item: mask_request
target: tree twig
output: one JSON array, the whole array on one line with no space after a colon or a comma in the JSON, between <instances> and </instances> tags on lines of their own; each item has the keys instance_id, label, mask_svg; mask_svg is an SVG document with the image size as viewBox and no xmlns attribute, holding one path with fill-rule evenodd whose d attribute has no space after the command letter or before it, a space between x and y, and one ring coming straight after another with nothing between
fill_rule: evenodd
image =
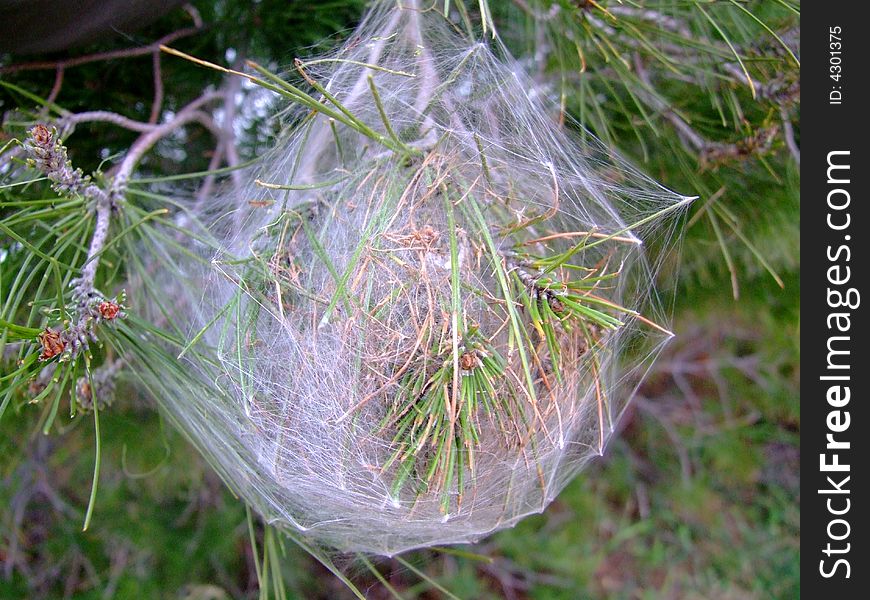
<instances>
[{"instance_id":1,"label":"tree twig","mask_svg":"<svg viewBox=\"0 0 870 600\"><path fill-rule=\"evenodd\" d=\"M133 170L146 152L152 148L155 143L182 126L194 121L205 124L211 121L203 118L204 114L199 110L205 105L221 97L220 93L211 91L204 94L190 103L178 112L172 120L157 126L141 135L132 145L122 161L113 179L109 193L114 198L123 196ZM206 126L211 129L215 125L211 124Z\"/></svg>"},{"instance_id":2,"label":"tree twig","mask_svg":"<svg viewBox=\"0 0 870 600\"><path fill-rule=\"evenodd\" d=\"M64 80L65 66L57 65L55 81L51 90L46 100L46 106L53 104L56 100L59 94Z\"/></svg>"},{"instance_id":3,"label":"tree twig","mask_svg":"<svg viewBox=\"0 0 870 600\"><path fill-rule=\"evenodd\" d=\"M154 96L152 103L151 111L148 122L154 124L158 122L162 107L164 95L164 90L162 78L161 61L161 52L159 49L154 51L152 55L153 69Z\"/></svg>"},{"instance_id":4,"label":"tree twig","mask_svg":"<svg viewBox=\"0 0 870 600\"><path fill-rule=\"evenodd\" d=\"M195 34L201 30L201 25L177 30L145 46L101 52L55 61L37 61L26 63L21 63L4 66L0 66L0 74L8 74L31 70L64 69L89 63L122 58L128 58L148 55L158 52L161 45L167 45L179 39Z\"/></svg>"},{"instance_id":5,"label":"tree twig","mask_svg":"<svg viewBox=\"0 0 870 600\"><path fill-rule=\"evenodd\" d=\"M644 99L659 111L660 115L671 123L677 131L683 141L700 153L710 144L681 117L675 112L661 99L653 93L643 90L642 93ZM639 79L651 90L654 88L650 79L649 74L644 66L639 54L635 53L634 57L635 69Z\"/></svg>"},{"instance_id":6,"label":"tree twig","mask_svg":"<svg viewBox=\"0 0 870 600\"><path fill-rule=\"evenodd\" d=\"M94 122L107 122L129 130L142 133L151 131L157 127L156 124L137 121L120 114L107 111L87 111L80 113L75 113L65 116L58 120L58 125L62 127L83 123Z\"/></svg>"},{"instance_id":7,"label":"tree twig","mask_svg":"<svg viewBox=\"0 0 870 600\"><path fill-rule=\"evenodd\" d=\"M143 124L112 113L98 111L69 116L74 120L103 120L142 130L142 134L130 148L120 164L107 190L103 190L70 163L66 150L53 132L43 125L36 125L30 132L24 146L32 162L52 183L52 188L59 194L76 195L92 201L95 216L94 227L86 258L79 277L72 279L73 292L72 296L77 305L75 321L66 325L62 332L47 330L39 336L44 348L41 360L47 360L62 352L74 355L88 347L89 340L94 339L94 327L99 321L116 319L121 313L120 300L106 301L94 286L101 255L107 241L112 212L118 209L126 191L132 171L144 155L158 141L189 122L199 122L212 131L220 133L210 116L202 111L201 107L222 96L215 92L207 92L179 111L172 120L160 125Z\"/></svg>"}]
</instances>

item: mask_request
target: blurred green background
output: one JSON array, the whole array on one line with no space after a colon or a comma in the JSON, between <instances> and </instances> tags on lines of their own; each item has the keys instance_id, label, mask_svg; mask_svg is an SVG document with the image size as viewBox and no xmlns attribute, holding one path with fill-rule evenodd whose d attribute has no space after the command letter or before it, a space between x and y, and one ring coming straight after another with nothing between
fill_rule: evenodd
<instances>
[{"instance_id":1,"label":"blurred green background","mask_svg":"<svg viewBox=\"0 0 870 600\"><path fill-rule=\"evenodd\" d=\"M443 598L450 593L462 599L693 598L799 598L800 511L799 476L799 64L799 5L788 1L712 2L664 0L620 4L615 2L491 0L492 15L506 43L573 118L673 190L701 196L690 215L681 250L666 263L661 284L675 296L674 329L677 335L640 389L607 452L570 485L546 511L476 545L455 551L422 551L405 558L412 567L393 560L374 561L387 585L353 556L336 559L367 598ZM37 430L39 411L25 404L4 414L0 427L0 598L257 598L258 586L245 510L182 437L161 419L152 402L122 381L116 402L102 414L103 465L95 517L89 532L80 531L93 471L93 427L88 418L64 424L47 437ZM146 122L151 114L154 85L152 53L66 66L59 85L57 64L71 58L145 46L173 32L188 30L171 45L199 57L225 65L244 55L277 68L346 40L367 4L363 0L215 1L174 8L144 27L110 26L108 35L52 53L0 55L1 147L39 106L26 92L52 99L67 111L109 110ZM288 540L281 568L290 598L351 598L345 585ZM102 124L80 125L66 142L74 164L89 172L128 148L137 134ZM183 139L166 139L142 164L144 173L169 174L207 169L214 144L207 134L195 129ZM223 80L215 73L166 56L162 59L163 111L172 111ZM267 146L273 127L266 118L254 120L239 138L242 157L253 156ZM756 90L738 79L744 74L760 84ZM183 165L173 158L181 146L187 155ZM41 68L20 68L35 61L45 63Z\"/></svg>"}]
</instances>

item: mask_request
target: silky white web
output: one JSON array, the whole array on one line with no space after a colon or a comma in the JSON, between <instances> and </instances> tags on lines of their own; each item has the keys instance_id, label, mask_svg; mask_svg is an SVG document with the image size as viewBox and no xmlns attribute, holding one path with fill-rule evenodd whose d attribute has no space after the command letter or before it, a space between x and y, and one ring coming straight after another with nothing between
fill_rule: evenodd
<instances>
[{"instance_id":1,"label":"silky white web","mask_svg":"<svg viewBox=\"0 0 870 600\"><path fill-rule=\"evenodd\" d=\"M543 509L590 458L600 455L641 376L670 334L654 283L659 258L675 235L676 216L689 201L640 174L580 128L560 125L555 111L496 40L472 41L438 11L380 1L339 51L299 63L294 78L336 112L335 116L296 106L284 111L286 130L266 157L246 175L247 183L210 200L200 216L221 245L219 252L190 248L208 259L208 269L190 261L173 317L197 339L197 351L184 354L197 387L184 380L164 380L163 406L238 493L267 520L298 531L327 548L389 554L421 546L473 541Z\"/></svg>"}]
</instances>

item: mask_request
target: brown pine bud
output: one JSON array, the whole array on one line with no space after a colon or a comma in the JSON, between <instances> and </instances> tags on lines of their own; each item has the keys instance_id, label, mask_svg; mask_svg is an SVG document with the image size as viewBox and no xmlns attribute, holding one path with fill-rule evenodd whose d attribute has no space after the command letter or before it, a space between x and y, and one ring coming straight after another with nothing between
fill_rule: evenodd
<instances>
[{"instance_id":1,"label":"brown pine bud","mask_svg":"<svg viewBox=\"0 0 870 600\"><path fill-rule=\"evenodd\" d=\"M477 365L477 358L473 352L465 352L460 356L459 361L459 365L462 370L468 371L474 369Z\"/></svg>"},{"instance_id":2,"label":"brown pine bud","mask_svg":"<svg viewBox=\"0 0 870 600\"><path fill-rule=\"evenodd\" d=\"M42 146L52 146L52 135L49 129L44 125L38 124L31 129L30 134L35 144Z\"/></svg>"},{"instance_id":3,"label":"brown pine bud","mask_svg":"<svg viewBox=\"0 0 870 600\"><path fill-rule=\"evenodd\" d=\"M60 333L47 328L37 336L43 349L39 357L39 361L47 361L62 353L66 347L66 343L62 338Z\"/></svg>"},{"instance_id":4,"label":"brown pine bud","mask_svg":"<svg viewBox=\"0 0 870 600\"><path fill-rule=\"evenodd\" d=\"M103 300L98 306L98 310L102 318L106 320L114 320L118 315L120 311L120 305L114 302Z\"/></svg>"}]
</instances>

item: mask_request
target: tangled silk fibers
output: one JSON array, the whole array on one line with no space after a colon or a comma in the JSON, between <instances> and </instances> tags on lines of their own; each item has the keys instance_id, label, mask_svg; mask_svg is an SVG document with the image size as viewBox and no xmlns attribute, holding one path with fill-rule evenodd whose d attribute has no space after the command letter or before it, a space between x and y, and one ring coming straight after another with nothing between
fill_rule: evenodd
<instances>
[{"instance_id":1,"label":"tangled silk fibers","mask_svg":"<svg viewBox=\"0 0 870 600\"><path fill-rule=\"evenodd\" d=\"M223 245L204 274L190 267L191 297L177 306L192 335L206 330L186 359L207 393L197 392L186 381L168 382L165 406L239 494L269 521L298 530L326 547L388 554L426 545L472 541L544 508L589 458L600 454L629 395L667 334L653 300L652 263L644 242L669 235L663 217L687 202L609 156L598 145L573 141L504 50L469 41L441 14L386 2L374 8L341 52L298 64L299 83L335 112L299 110L291 114L292 125L245 187L231 192L210 215L210 229Z\"/></svg>"}]
</instances>

